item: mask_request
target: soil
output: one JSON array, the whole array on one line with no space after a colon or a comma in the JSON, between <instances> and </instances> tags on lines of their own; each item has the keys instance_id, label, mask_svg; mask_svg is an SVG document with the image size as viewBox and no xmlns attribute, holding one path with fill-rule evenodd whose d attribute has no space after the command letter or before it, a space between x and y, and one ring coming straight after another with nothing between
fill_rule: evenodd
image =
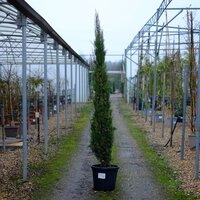
<instances>
[{"instance_id":1,"label":"soil","mask_svg":"<svg viewBox=\"0 0 200 200\"><path fill-rule=\"evenodd\" d=\"M142 200L149 199L163 200L167 198L162 188L157 184L148 168L147 164L141 154L136 143L132 138L129 131L126 126L122 116L119 111L118 103L121 98L116 96L112 96L111 100L113 112L113 117L114 125L116 128L116 136L115 136L117 147L117 153L118 161L120 169L119 173L120 179L119 187L121 195L117 199L123 200L132 199ZM76 155L71 162L70 170L65 172L62 179L57 184L55 189L50 196L52 198L47 198L53 200L60 199L64 200L73 199L89 200L98 199L99 193L93 190L92 176L91 165L96 163L95 159L89 147L90 125L89 127L89 123L83 132L82 138L80 142L79 148Z\"/></svg>"},{"instance_id":2,"label":"soil","mask_svg":"<svg viewBox=\"0 0 200 200\"><path fill-rule=\"evenodd\" d=\"M2 146L0 149L0 200L24 200L28 199L30 194L34 189L33 184L29 181L22 183L22 143L16 145L15 140L17 139L13 139L11 147L6 147L6 151L4 153ZM42 116L40 119L41 126L40 127L40 143L38 143L37 136L38 135L37 131L37 127L34 125L30 125L28 131L27 139L28 153L28 164L33 163L41 162L41 160L48 159L44 153L44 138L44 132L42 124ZM61 132L60 130L60 135L69 134L71 130L71 127L74 122L72 120L71 113L72 107L68 104L68 127L67 131L64 127L64 112L61 108L60 119L61 119L60 124ZM50 116L49 123L49 138L57 138L56 127L57 119L55 114ZM56 153L57 145L56 143L49 143L48 149L49 155ZM35 174L28 174L31 176L35 176ZM0 137L2 134L0 128ZM81 105L78 105L79 109ZM0 141L1 143L1 138Z\"/></svg>"}]
</instances>

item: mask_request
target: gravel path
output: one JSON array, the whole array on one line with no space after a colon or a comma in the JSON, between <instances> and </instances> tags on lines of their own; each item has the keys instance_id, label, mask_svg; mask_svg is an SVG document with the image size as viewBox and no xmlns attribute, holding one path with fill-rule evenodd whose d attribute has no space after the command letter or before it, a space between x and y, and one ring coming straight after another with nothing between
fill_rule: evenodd
<instances>
[{"instance_id":1,"label":"gravel path","mask_svg":"<svg viewBox=\"0 0 200 200\"><path fill-rule=\"evenodd\" d=\"M159 185L157 184L148 168L146 163L136 143L130 135L128 128L126 126L122 116L119 111L118 107L119 101L119 97L112 97L112 105L114 121L114 124L116 128L115 137L118 150L117 152L120 168L120 173L122 174L121 183L121 188L122 198L125 200L132 200L130 199L139 200L145 200L149 199L154 200L162 200L166 199L163 191Z\"/></svg>"},{"instance_id":2,"label":"gravel path","mask_svg":"<svg viewBox=\"0 0 200 200\"><path fill-rule=\"evenodd\" d=\"M95 163L96 163L95 159L89 147L90 133L90 126L89 122L83 132L80 143L75 156L73 158L71 162L70 170L63 173L63 177L57 184L55 190L51 196L50 200L71 200L75 199L80 200L91 200L95 199L95 195L96 195L92 188L93 184L92 177L91 165Z\"/></svg>"},{"instance_id":3,"label":"gravel path","mask_svg":"<svg viewBox=\"0 0 200 200\"><path fill-rule=\"evenodd\" d=\"M114 120L114 124L116 128L116 133L115 137L117 146L117 154L119 163L120 171L120 190L121 195L120 200L132 200L130 199L139 200L145 200L149 199L154 200L165 200L166 198L161 187L157 184L148 168L146 163L140 152L136 143L132 138L129 131L126 126L122 116L119 112L118 105L120 98L121 97L111 96L113 113ZM98 199L98 192L92 191L92 178L91 165L96 163L95 159L89 147L90 128L89 123L83 132L79 147L76 154L71 162L71 166L69 171L64 172L63 177L57 184L55 189L52 193L49 199L56 200L58 199L63 200L91 200Z\"/></svg>"}]
</instances>

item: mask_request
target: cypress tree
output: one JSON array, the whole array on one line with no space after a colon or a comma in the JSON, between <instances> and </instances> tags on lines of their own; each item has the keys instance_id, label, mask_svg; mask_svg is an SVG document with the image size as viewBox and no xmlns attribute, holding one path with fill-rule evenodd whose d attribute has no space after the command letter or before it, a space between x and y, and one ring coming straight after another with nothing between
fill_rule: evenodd
<instances>
[{"instance_id":1,"label":"cypress tree","mask_svg":"<svg viewBox=\"0 0 200 200\"><path fill-rule=\"evenodd\" d=\"M104 41L103 32L101 28L98 14L96 12L95 17L95 30L94 53L94 66L93 81L94 97L93 99L94 111L91 123L91 137L90 146L97 159L101 164L102 166L106 166L110 165L111 158L111 154L113 141L114 129L112 121L112 113L111 106L109 98L110 98L110 88L106 71L105 58L106 53L104 45Z\"/></svg>"}]
</instances>

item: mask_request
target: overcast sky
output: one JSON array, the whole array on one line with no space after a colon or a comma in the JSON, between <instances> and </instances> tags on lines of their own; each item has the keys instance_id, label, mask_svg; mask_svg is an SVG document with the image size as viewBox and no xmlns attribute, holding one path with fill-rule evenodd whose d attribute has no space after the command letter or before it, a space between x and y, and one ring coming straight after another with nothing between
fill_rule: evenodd
<instances>
[{"instance_id":1,"label":"overcast sky","mask_svg":"<svg viewBox=\"0 0 200 200\"><path fill-rule=\"evenodd\" d=\"M92 0L45 0L26 0L26 2L36 10L56 31L78 54L92 54L93 50L92 44L94 40L94 23L95 9L99 14L101 26L104 32L105 46L107 51L107 55L112 54L123 54L125 49L137 33L147 21L156 11L156 10L161 4L162 0ZM115 59L121 59L116 57Z\"/></svg>"}]
</instances>

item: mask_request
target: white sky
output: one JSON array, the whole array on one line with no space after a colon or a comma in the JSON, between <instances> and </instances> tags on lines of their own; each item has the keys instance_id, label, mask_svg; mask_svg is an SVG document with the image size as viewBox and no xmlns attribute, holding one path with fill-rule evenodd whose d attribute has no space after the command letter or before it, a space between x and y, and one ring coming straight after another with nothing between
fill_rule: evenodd
<instances>
[{"instance_id":1,"label":"white sky","mask_svg":"<svg viewBox=\"0 0 200 200\"><path fill-rule=\"evenodd\" d=\"M83 0L35 0L27 0L25 1L42 16L63 39L80 55L91 54L93 53L94 29L94 23L95 9L99 14L101 26L104 32L105 46L107 51L107 55L112 54L123 54L125 49L129 44L133 38L148 20L155 12L162 2L162 0ZM107 57L107 60L120 60L122 57Z\"/></svg>"}]
</instances>

